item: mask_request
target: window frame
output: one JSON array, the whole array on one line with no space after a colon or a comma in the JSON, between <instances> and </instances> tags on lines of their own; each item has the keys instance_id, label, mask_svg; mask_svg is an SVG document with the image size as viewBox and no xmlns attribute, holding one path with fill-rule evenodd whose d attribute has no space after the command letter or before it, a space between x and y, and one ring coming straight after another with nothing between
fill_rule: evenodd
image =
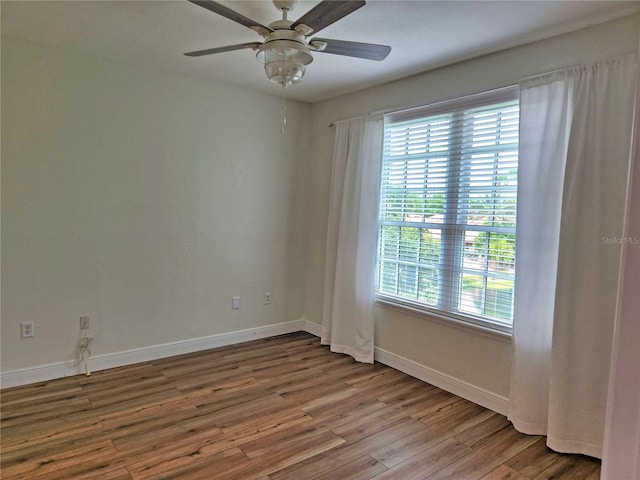
<instances>
[{"instance_id":1,"label":"window frame","mask_svg":"<svg viewBox=\"0 0 640 480\"><path fill-rule=\"evenodd\" d=\"M376 253L376 275L375 298L377 303L415 315L432 319L441 322L500 338L507 339L511 337L513 329L513 318L509 323L466 312L460 313L429 305L423 302L378 291L379 285L378 278L381 261L381 245L379 237ZM410 120L417 120L438 115L470 110L477 107L495 105L511 101L519 101L519 87L515 85L473 95L457 98L423 106L409 108L385 114L385 137L387 133L388 125ZM477 225L465 225L466 230L494 232L501 227ZM460 262L465 254L452 253L448 256L448 262ZM380 214L378 225L378 236L388 221L384 223ZM423 221L413 226L423 229L429 227L429 222ZM440 228L442 236L446 234L442 224L434 224L433 227ZM516 227L505 227L515 234L518 220L516 215ZM515 295L515 269L513 275L513 286L512 295ZM397 222L404 226L411 226L411 222L401 221ZM462 275L465 270L461 267L455 275ZM448 299L455 298L454 294L448 293ZM457 206L454 215L458 215ZM464 236L464 232L457 234ZM444 247L440 246L441 253Z\"/></svg>"}]
</instances>

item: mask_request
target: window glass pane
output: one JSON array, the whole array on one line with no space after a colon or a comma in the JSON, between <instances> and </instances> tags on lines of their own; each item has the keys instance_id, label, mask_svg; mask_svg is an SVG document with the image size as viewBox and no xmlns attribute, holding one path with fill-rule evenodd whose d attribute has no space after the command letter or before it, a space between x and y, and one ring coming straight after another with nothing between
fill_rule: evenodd
<instances>
[{"instance_id":1,"label":"window glass pane","mask_svg":"<svg viewBox=\"0 0 640 480\"><path fill-rule=\"evenodd\" d=\"M460 305L460 312L481 315L484 310L483 299L484 277L480 275L474 275L467 273L463 273Z\"/></svg>"},{"instance_id":2,"label":"window glass pane","mask_svg":"<svg viewBox=\"0 0 640 480\"><path fill-rule=\"evenodd\" d=\"M378 292L446 311L509 325L512 317L515 270L515 245L519 112L517 99L496 104L476 106L447 113L395 122L385 126L385 143L381 190L378 274Z\"/></svg>"},{"instance_id":3,"label":"window glass pane","mask_svg":"<svg viewBox=\"0 0 640 480\"><path fill-rule=\"evenodd\" d=\"M438 297L439 278L440 250L440 238L441 234L440 229L429 229L425 228L421 230L420 240L419 255L420 270L418 288L418 299L430 305L436 305Z\"/></svg>"},{"instance_id":4,"label":"window glass pane","mask_svg":"<svg viewBox=\"0 0 640 480\"><path fill-rule=\"evenodd\" d=\"M513 280L491 277L487 277L486 282L486 286L484 302L484 310L483 314L488 317L500 320L510 320L512 316L513 290L514 284Z\"/></svg>"}]
</instances>

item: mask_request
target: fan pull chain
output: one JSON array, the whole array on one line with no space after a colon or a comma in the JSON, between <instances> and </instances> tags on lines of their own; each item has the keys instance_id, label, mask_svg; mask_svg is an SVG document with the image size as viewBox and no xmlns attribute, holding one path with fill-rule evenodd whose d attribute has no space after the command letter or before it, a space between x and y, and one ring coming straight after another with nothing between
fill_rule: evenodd
<instances>
[{"instance_id":1,"label":"fan pull chain","mask_svg":"<svg viewBox=\"0 0 640 480\"><path fill-rule=\"evenodd\" d=\"M285 134L286 120L286 86L283 82L282 87L282 102L281 107L282 113L282 117L281 134Z\"/></svg>"}]
</instances>

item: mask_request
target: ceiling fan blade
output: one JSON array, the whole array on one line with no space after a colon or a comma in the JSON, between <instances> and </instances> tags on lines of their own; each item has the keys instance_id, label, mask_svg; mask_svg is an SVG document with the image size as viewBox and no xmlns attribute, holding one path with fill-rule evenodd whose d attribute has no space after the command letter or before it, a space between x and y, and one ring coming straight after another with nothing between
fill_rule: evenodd
<instances>
[{"instance_id":1,"label":"ceiling fan blade","mask_svg":"<svg viewBox=\"0 0 640 480\"><path fill-rule=\"evenodd\" d=\"M326 47L321 52L354 57L379 61L383 60L387 57L391 50L390 46L374 44L319 38L314 38L309 42L312 46L314 42L321 42L326 43Z\"/></svg>"},{"instance_id":2,"label":"ceiling fan blade","mask_svg":"<svg viewBox=\"0 0 640 480\"><path fill-rule=\"evenodd\" d=\"M298 25L303 24L313 29L316 33L365 5L367 3L363 0L348 0L344 1L328 0L324 0L317 5L290 26L294 30Z\"/></svg>"},{"instance_id":3,"label":"ceiling fan blade","mask_svg":"<svg viewBox=\"0 0 640 480\"><path fill-rule=\"evenodd\" d=\"M239 44L221 47L213 48L183 53L187 56L196 57L213 54L249 48L253 49L258 47L262 44L259 42L249 43Z\"/></svg>"},{"instance_id":4,"label":"ceiling fan blade","mask_svg":"<svg viewBox=\"0 0 640 480\"><path fill-rule=\"evenodd\" d=\"M245 26L261 34L267 34L273 31L272 29L261 24L217 2L209 0L187 0L193 3Z\"/></svg>"}]
</instances>

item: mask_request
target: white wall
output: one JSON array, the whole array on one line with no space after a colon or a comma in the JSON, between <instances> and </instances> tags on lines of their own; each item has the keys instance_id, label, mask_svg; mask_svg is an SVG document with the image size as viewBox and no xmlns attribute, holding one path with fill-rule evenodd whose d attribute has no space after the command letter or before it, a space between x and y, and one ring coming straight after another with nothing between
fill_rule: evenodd
<instances>
[{"instance_id":1,"label":"white wall","mask_svg":"<svg viewBox=\"0 0 640 480\"><path fill-rule=\"evenodd\" d=\"M309 105L293 102L288 105L288 133L279 134L280 99L271 96L101 59L78 53L3 37L2 42L2 372L74 359L79 335L80 315L91 315L94 356L299 319L304 315L304 162L299 161L308 150ZM35 338L20 339L19 322L34 321ZM231 311L231 296L241 295L241 310ZM263 306L263 291L272 291L273 304Z\"/></svg>"},{"instance_id":2,"label":"white wall","mask_svg":"<svg viewBox=\"0 0 640 480\"><path fill-rule=\"evenodd\" d=\"M310 322L321 323L325 239L334 129L327 128L328 122L365 114L382 109L428 103L517 83L519 79L572 65L637 51L640 15L630 17L472 60L313 105L311 110L312 126L312 160L309 166L309 176L313 181L309 186L307 268L305 303L305 317ZM380 305L376 310L376 346L500 396L509 397L510 343L441 324L427 318L409 315Z\"/></svg>"},{"instance_id":3,"label":"white wall","mask_svg":"<svg viewBox=\"0 0 640 480\"><path fill-rule=\"evenodd\" d=\"M92 315L93 356L300 319L321 323L326 226L334 129L327 128L327 122L387 108L435 101L512 84L523 77L637 50L639 15L624 19L459 64L309 106L293 102L288 106L289 131L282 137L273 118L278 116L280 99L231 87L126 65L60 49L7 38L2 39L2 265L1 372L72 360L79 336L78 316ZM384 307L376 308L376 346L500 396L508 396L511 344ZM19 322L29 320L35 322L35 338L19 339ZM230 296L242 296L241 310L230 310ZM262 306L263 290L273 292L273 305Z\"/></svg>"}]
</instances>

